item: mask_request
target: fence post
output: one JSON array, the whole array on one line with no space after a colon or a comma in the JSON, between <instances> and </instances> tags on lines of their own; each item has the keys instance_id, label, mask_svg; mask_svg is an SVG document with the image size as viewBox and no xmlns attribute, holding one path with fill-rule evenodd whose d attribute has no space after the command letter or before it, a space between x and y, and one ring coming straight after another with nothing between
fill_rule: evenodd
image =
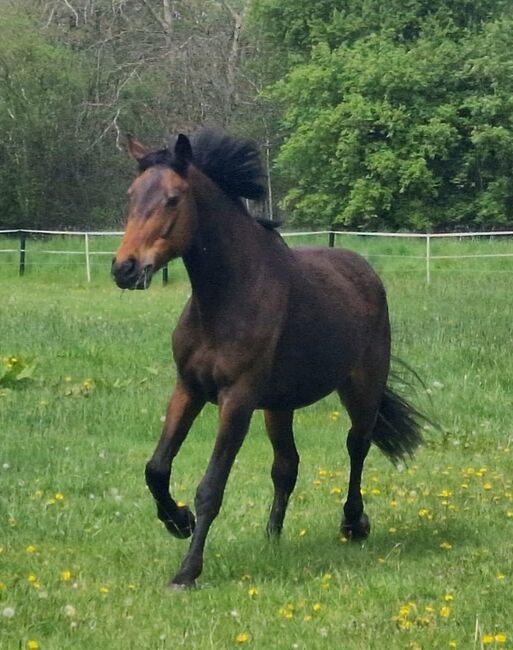
<instances>
[{"instance_id":1,"label":"fence post","mask_svg":"<svg viewBox=\"0 0 513 650\"><path fill-rule=\"evenodd\" d=\"M19 268L19 276L23 276L25 271L26 246L26 235L22 232L20 235L20 245Z\"/></svg>"},{"instance_id":2,"label":"fence post","mask_svg":"<svg viewBox=\"0 0 513 650\"><path fill-rule=\"evenodd\" d=\"M165 287L168 283L168 266L167 264L163 267L162 272L163 287L164 285Z\"/></svg>"},{"instance_id":3,"label":"fence post","mask_svg":"<svg viewBox=\"0 0 513 650\"><path fill-rule=\"evenodd\" d=\"M426 281L428 285L430 284L431 280L430 257L430 236L428 233L426 236Z\"/></svg>"},{"instance_id":4,"label":"fence post","mask_svg":"<svg viewBox=\"0 0 513 650\"><path fill-rule=\"evenodd\" d=\"M335 247L335 239L336 235L334 231L330 229L329 234L329 241L328 243L329 247Z\"/></svg>"},{"instance_id":5,"label":"fence post","mask_svg":"<svg viewBox=\"0 0 513 650\"><path fill-rule=\"evenodd\" d=\"M85 233L85 248L86 268L86 272L87 282L90 283L91 281L91 270L90 266L89 245L89 237L88 233Z\"/></svg>"}]
</instances>

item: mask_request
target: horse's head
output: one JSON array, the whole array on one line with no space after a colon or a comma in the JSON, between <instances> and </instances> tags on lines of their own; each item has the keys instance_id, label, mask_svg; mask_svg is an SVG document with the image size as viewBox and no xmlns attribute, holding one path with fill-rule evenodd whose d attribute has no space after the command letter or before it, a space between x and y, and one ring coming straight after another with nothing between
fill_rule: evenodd
<instances>
[{"instance_id":1,"label":"horse's head","mask_svg":"<svg viewBox=\"0 0 513 650\"><path fill-rule=\"evenodd\" d=\"M178 135L173 151L167 149L153 152L138 141L130 138L129 143L130 154L138 162L140 172L128 190L130 201L124 236L112 264L112 274L119 288L138 289L148 288L153 274L170 260L184 254L190 245L197 223L196 211L187 179L187 169L192 158L192 152L189 140L185 135Z\"/></svg>"}]
</instances>

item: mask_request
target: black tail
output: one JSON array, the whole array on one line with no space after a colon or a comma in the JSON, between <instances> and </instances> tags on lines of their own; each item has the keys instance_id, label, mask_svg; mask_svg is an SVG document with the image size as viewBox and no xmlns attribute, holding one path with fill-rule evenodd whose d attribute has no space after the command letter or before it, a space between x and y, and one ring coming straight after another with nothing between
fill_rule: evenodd
<instances>
[{"instance_id":1,"label":"black tail","mask_svg":"<svg viewBox=\"0 0 513 650\"><path fill-rule=\"evenodd\" d=\"M399 461L404 461L412 457L417 447L423 443L423 438L421 433L422 423L429 423L428 419L403 398L388 387L385 389L372 436L372 442L395 464Z\"/></svg>"}]
</instances>

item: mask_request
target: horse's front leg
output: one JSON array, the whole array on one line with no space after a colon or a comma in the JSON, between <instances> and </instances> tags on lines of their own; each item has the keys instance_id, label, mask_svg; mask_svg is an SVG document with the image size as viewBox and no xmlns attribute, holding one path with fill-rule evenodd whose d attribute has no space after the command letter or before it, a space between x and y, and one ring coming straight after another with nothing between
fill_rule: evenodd
<instances>
[{"instance_id":1,"label":"horse's front leg","mask_svg":"<svg viewBox=\"0 0 513 650\"><path fill-rule=\"evenodd\" d=\"M189 587L194 585L196 579L202 571L204 547L209 528L220 510L228 477L237 453L243 441L248 429L254 407L254 401L240 394L237 390L233 389L219 397L219 414L220 420L219 429L213 452L206 471L198 487L195 500L195 505L197 521L189 549L176 576L171 580L170 587Z\"/></svg>"},{"instance_id":2,"label":"horse's front leg","mask_svg":"<svg viewBox=\"0 0 513 650\"><path fill-rule=\"evenodd\" d=\"M178 452L194 420L204 406L205 400L192 395L179 380L168 404L165 422L161 437L152 457L146 466L146 482L156 502L158 516L172 535L179 538L189 537L194 529L194 514L185 506L179 506L170 495L169 488L172 461Z\"/></svg>"}]
</instances>

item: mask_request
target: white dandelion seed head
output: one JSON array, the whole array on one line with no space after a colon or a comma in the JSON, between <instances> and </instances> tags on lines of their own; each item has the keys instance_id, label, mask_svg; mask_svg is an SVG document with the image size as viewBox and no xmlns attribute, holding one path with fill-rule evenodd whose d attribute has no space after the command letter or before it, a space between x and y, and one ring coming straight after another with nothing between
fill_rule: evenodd
<instances>
[{"instance_id":1,"label":"white dandelion seed head","mask_svg":"<svg viewBox=\"0 0 513 650\"><path fill-rule=\"evenodd\" d=\"M74 606L70 604L66 604L63 609L64 615L70 618L72 618L76 616L76 610Z\"/></svg>"}]
</instances>

